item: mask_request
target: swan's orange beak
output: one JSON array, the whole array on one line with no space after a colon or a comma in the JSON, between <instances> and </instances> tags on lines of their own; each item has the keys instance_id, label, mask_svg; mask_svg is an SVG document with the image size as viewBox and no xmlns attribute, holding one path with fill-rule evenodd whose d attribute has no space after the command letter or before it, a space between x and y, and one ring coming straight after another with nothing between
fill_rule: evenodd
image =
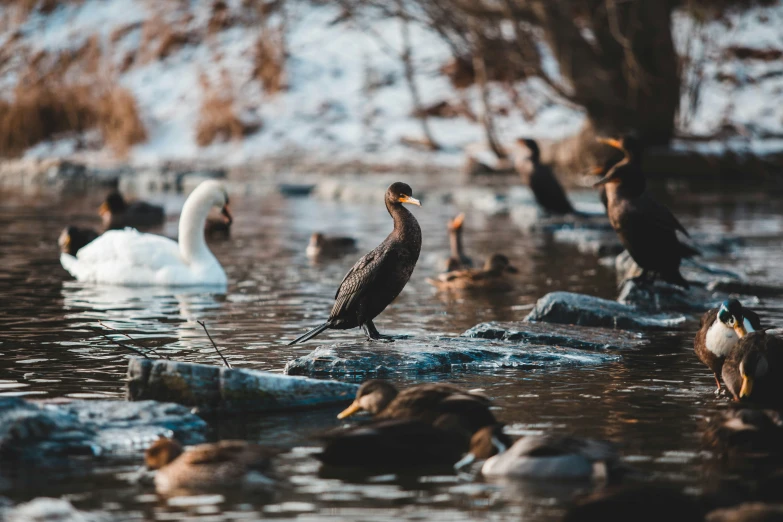
<instances>
[{"instance_id":1,"label":"swan's orange beak","mask_svg":"<svg viewBox=\"0 0 783 522\"><path fill-rule=\"evenodd\" d=\"M224 220L227 225L231 225L233 221L233 218L230 212L229 206L227 203L221 210L221 214L224 218Z\"/></svg>"}]
</instances>

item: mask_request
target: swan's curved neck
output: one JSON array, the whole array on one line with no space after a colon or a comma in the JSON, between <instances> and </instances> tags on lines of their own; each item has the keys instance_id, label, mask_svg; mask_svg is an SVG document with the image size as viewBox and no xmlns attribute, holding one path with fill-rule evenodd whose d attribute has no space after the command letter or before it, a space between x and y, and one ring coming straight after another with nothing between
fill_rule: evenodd
<instances>
[{"instance_id":1,"label":"swan's curved neck","mask_svg":"<svg viewBox=\"0 0 783 522\"><path fill-rule=\"evenodd\" d=\"M216 260L207 246L204 234L204 229L207 217L212 205L206 194L193 194L185 202L179 221L179 246L180 254L187 263L202 263Z\"/></svg>"}]
</instances>

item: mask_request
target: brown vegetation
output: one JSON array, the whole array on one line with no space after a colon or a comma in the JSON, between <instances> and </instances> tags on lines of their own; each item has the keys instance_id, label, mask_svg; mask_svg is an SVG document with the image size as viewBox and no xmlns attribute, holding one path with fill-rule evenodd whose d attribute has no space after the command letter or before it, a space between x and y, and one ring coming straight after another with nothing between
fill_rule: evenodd
<instances>
[{"instance_id":1,"label":"brown vegetation","mask_svg":"<svg viewBox=\"0 0 783 522\"><path fill-rule=\"evenodd\" d=\"M207 78L202 75L201 82L204 94L196 130L196 141L199 146L204 147L216 142L237 140L258 130L261 126L259 122L246 122L239 118L235 106L234 98L230 86L225 81L220 93L211 86Z\"/></svg>"},{"instance_id":2,"label":"brown vegetation","mask_svg":"<svg viewBox=\"0 0 783 522\"><path fill-rule=\"evenodd\" d=\"M279 29L264 28L256 43L255 67L254 75L262 84L265 92L269 94L277 93L285 88L285 82L284 74L286 55L284 35L283 31Z\"/></svg>"}]
</instances>

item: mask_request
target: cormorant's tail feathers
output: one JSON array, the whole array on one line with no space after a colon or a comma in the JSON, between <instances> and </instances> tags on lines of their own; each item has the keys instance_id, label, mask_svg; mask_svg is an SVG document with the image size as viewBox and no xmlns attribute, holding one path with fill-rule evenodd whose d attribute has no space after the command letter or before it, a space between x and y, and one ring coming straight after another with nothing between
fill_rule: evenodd
<instances>
[{"instance_id":1,"label":"cormorant's tail feathers","mask_svg":"<svg viewBox=\"0 0 783 522\"><path fill-rule=\"evenodd\" d=\"M288 344L288 346L294 345L303 342L305 342L315 337L330 327L330 323L327 322L323 324L297 338Z\"/></svg>"}]
</instances>

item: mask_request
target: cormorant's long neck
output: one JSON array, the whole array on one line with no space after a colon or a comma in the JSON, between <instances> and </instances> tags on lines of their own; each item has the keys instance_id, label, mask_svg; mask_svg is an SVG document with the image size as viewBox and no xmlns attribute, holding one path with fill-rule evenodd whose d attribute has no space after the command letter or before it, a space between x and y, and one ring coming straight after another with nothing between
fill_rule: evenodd
<instances>
[{"instance_id":1,"label":"cormorant's long neck","mask_svg":"<svg viewBox=\"0 0 783 522\"><path fill-rule=\"evenodd\" d=\"M399 238L408 242L412 241L420 246L421 240L421 232L419 224L411 212L401 204L391 204L387 201L386 205L388 210L394 221L394 229L393 233Z\"/></svg>"},{"instance_id":2,"label":"cormorant's long neck","mask_svg":"<svg viewBox=\"0 0 783 522\"><path fill-rule=\"evenodd\" d=\"M461 228L451 228L449 231L449 235L451 256L460 260L463 256L462 241L462 234Z\"/></svg>"},{"instance_id":3,"label":"cormorant's long neck","mask_svg":"<svg viewBox=\"0 0 783 522\"><path fill-rule=\"evenodd\" d=\"M206 262L215 259L205 243L204 229L207 216L212 205L206 194L193 194L186 201L180 217L178 232L178 236L180 254L187 263Z\"/></svg>"}]
</instances>

